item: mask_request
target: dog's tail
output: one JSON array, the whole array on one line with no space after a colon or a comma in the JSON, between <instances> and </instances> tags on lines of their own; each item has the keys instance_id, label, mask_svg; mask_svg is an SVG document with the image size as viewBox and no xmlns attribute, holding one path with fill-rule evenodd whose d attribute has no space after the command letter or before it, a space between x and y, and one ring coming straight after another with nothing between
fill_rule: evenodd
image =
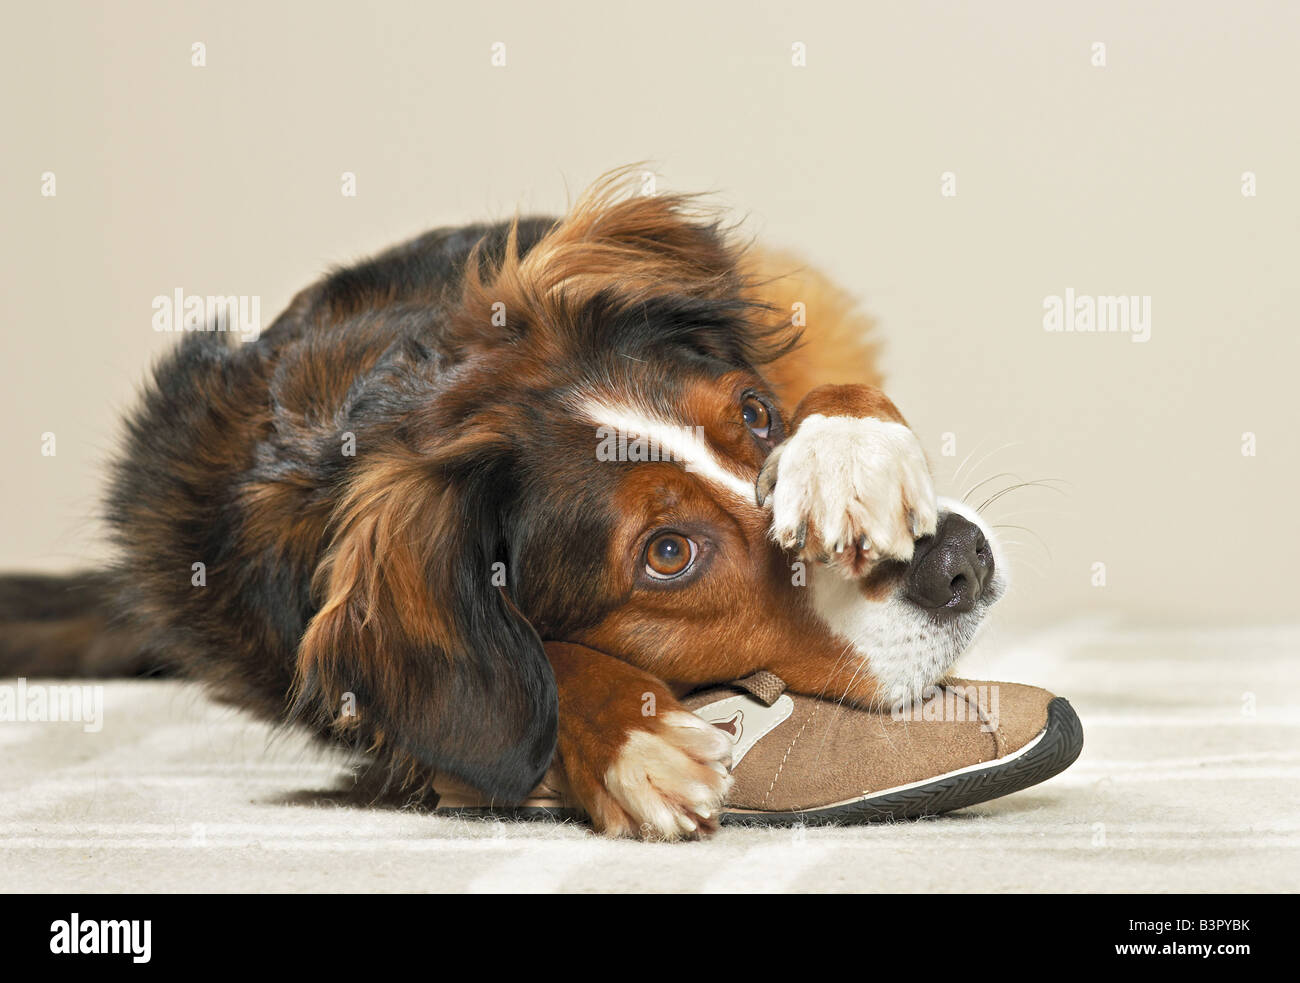
<instances>
[{"instance_id":1,"label":"dog's tail","mask_svg":"<svg viewBox=\"0 0 1300 983\"><path fill-rule=\"evenodd\" d=\"M110 575L99 571L66 575L0 575L0 676L55 677L102 677L153 675L158 669L157 660L148 653L138 634L114 615L115 586Z\"/></svg>"}]
</instances>

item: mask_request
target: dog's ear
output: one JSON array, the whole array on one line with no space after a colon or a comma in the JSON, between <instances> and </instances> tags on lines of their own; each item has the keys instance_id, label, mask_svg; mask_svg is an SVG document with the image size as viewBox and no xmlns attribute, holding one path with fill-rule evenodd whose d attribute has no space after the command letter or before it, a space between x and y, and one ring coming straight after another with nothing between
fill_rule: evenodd
<instances>
[{"instance_id":1,"label":"dog's ear","mask_svg":"<svg viewBox=\"0 0 1300 983\"><path fill-rule=\"evenodd\" d=\"M307 628L298 651L295 710L346 737L363 750L377 750L398 766L449 773L493 796L512 801L522 799L540 779L555 752L558 701L554 677L537 634L515 608L505 589L497 487L481 463L498 438L489 431L470 429L433 459L393 446L357 467L336 515L329 549L314 581L320 606ZM455 460L478 462L479 466L456 469Z\"/></svg>"}]
</instances>

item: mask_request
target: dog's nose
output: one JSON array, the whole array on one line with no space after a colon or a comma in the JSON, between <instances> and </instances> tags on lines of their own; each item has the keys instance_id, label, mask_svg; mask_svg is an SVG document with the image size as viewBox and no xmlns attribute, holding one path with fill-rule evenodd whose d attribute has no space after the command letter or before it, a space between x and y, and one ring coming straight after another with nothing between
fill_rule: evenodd
<instances>
[{"instance_id":1,"label":"dog's nose","mask_svg":"<svg viewBox=\"0 0 1300 983\"><path fill-rule=\"evenodd\" d=\"M981 595L993 572L994 562L991 548L978 526L954 511L943 517L935 534L918 540L905 578L905 593L917 605L931 609L943 609L956 613L969 611Z\"/></svg>"}]
</instances>

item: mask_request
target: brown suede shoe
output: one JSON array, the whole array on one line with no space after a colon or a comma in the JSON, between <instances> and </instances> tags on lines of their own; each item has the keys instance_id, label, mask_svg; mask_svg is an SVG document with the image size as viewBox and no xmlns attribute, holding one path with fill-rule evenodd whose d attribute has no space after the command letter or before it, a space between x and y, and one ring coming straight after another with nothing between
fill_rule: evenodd
<instances>
[{"instance_id":1,"label":"brown suede shoe","mask_svg":"<svg viewBox=\"0 0 1300 983\"><path fill-rule=\"evenodd\" d=\"M769 673L758 673L725 690L711 690L688 697L685 703L693 712L733 735L733 782L723 822L733 824L847 824L935 815L1003 796L1046 780L1069 766L1080 754L1083 739L1080 721L1067 701L1039 688L1010 683L948 680L919 705L902 710L871 712L830 701L785 693L781 681Z\"/></svg>"},{"instance_id":2,"label":"brown suede shoe","mask_svg":"<svg viewBox=\"0 0 1300 983\"><path fill-rule=\"evenodd\" d=\"M1012 683L947 680L918 705L904 710L869 711L828 700L787 693L783 682L771 673L761 672L730 685L699 691L682 700L686 707L729 734L733 742L733 784L721 820L726 825L844 825L930 816L997 798L1045 781L1075 762L1083 746L1082 724L1067 701L1039 688ZM525 817L582 818L566 797L562 775L555 768L523 804L507 809L486 806L483 797L464 787L438 781L438 813Z\"/></svg>"}]
</instances>

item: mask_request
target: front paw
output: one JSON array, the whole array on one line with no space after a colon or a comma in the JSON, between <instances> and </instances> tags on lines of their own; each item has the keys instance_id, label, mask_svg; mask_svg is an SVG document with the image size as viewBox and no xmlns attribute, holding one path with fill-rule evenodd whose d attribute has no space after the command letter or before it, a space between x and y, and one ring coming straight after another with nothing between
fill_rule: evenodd
<instances>
[{"instance_id":1,"label":"front paw","mask_svg":"<svg viewBox=\"0 0 1300 983\"><path fill-rule=\"evenodd\" d=\"M627 816L636 833L644 838L671 840L716 832L720 810L731 785L731 743L724 732L686 711L672 711L657 719L654 729L633 731L604 777L604 788Z\"/></svg>"},{"instance_id":2,"label":"front paw","mask_svg":"<svg viewBox=\"0 0 1300 983\"><path fill-rule=\"evenodd\" d=\"M720 809L733 780L729 771L732 744L726 734L683 709L663 682L640 669L579 643L547 642L546 649L556 680L559 696L558 761L572 799L589 814L594 827L604 834L672 840L715 832Z\"/></svg>"},{"instance_id":3,"label":"front paw","mask_svg":"<svg viewBox=\"0 0 1300 983\"><path fill-rule=\"evenodd\" d=\"M657 717L645 718L642 724L628 731L603 773L596 773L592 766L604 755L564 754L564 773L598 831L610 836L633 836L656 841L698 837L716 831L721 807L733 781L730 774L731 744L725 733L684 710L672 710Z\"/></svg>"},{"instance_id":4,"label":"front paw","mask_svg":"<svg viewBox=\"0 0 1300 983\"><path fill-rule=\"evenodd\" d=\"M815 414L804 418L793 435L771 453L760 474L757 491L760 501L771 500L773 510L772 539L806 559L816 559L838 568L845 576L860 577L880 559L911 560L916 539L936 532L937 505L931 477L919 441L906 425L872 418Z\"/></svg>"}]
</instances>

